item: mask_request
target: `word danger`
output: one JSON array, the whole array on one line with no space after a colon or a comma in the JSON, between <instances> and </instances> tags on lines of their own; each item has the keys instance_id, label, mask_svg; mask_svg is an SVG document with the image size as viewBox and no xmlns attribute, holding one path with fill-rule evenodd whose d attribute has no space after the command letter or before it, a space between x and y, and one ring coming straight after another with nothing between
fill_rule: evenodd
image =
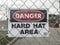
<instances>
[{"instance_id":1,"label":"word danger","mask_svg":"<svg viewBox=\"0 0 60 45\"><path fill-rule=\"evenodd\" d=\"M40 14L34 13L36 14L32 13L31 14L27 13L29 14L24 13L26 14L20 13L22 14L17 14L16 13L15 18L42 18L41 15L42 14Z\"/></svg>"},{"instance_id":2,"label":"word danger","mask_svg":"<svg viewBox=\"0 0 60 45\"><path fill-rule=\"evenodd\" d=\"M13 13L12 18L18 21L39 21L44 19L44 17L45 17L43 12L37 11L15 11L17 12Z\"/></svg>"},{"instance_id":3,"label":"word danger","mask_svg":"<svg viewBox=\"0 0 60 45\"><path fill-rule=\"evenodd\" d=\"M29 27L33 26L33 28L45 28L45 24L39 24L41 23L37 24L12 24L11 27L14 28L31 28Z\"/></svg>"}]
</instances>

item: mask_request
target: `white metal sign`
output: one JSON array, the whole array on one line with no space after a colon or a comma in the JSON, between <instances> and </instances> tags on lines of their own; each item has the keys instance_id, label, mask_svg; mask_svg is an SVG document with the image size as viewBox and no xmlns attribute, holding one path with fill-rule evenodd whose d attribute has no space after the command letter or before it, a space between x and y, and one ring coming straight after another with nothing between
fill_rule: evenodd
<instances>
[{"instance_id":1,"label":"white metal sign","mask_svg":"<svg viewBox=\"0 0 60 45\"><path fill-rule=\"evenodd\" d=\"M49 33L49 28L47 18L48 20L47 11L45 10L10 10L9 18L8 23L8 36L11 37L48 37Z\"/></svg>"}]
</instances>

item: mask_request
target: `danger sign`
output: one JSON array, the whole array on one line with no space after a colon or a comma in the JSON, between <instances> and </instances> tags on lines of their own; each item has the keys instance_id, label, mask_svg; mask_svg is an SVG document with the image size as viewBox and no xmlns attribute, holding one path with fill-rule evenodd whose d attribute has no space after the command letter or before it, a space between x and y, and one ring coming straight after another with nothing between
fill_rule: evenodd
<instances>
[{"instance_id":1,"label":"danger sign","mask_svg":"<svg viewBox=\"0 0 60 45\"><path fill-rule=\"evenodd\" d=\"M11 37L47 37L48 36L49 26L48 28L48 23L47 18L48 20L47 11L45 10L18 10L14 9L16 10L10 10L9 19L11 20L8 20L8 36Z\"/></svg>"},{"instance_id":2,"label":"danger sign","mask_svg":"<svg viewBox=\"0 0 60 45\"><path fill-rule=\"evenodd\" d=\"M39 11L35 11L31 10L33 11L17 11L13 14L12 18L18 21L38 21L43 19L45 15L43 15L45 14Z\"/></svg>"}]
</instances>

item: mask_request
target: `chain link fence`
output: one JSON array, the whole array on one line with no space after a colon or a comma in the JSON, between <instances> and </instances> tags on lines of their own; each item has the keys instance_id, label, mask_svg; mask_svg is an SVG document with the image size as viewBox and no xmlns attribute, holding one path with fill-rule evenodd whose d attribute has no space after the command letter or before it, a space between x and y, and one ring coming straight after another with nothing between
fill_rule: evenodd
<instances>
[{"instance_id":1,"label":"chain link fence","mask_svg":"<svg viewBox=\"0 0 60 45\"><path fill-rule=\"evenodd\" d=\"M14 9L12 8L17 9L29 9L29 10L33 9L37 9L41 10L42 9L46 9L48 13L48 15L52 14L52 15L56 14L54 15L60 15L60 9L59 4L59 0L0 0L0 45L60 45L60 30L59 32L60 28L51 28L50 26L49 30L50 34L49 37L45 37L37 38L36 37L28 38L22 37L24 38L11 38L7 37L8 29L8 20L7 22L8 18L7 16L8 10L9 9ZM58 22L60 21L59 19ZM59 16L59 18L60 18L60 17Z\"/></svg>"}]
</instances>

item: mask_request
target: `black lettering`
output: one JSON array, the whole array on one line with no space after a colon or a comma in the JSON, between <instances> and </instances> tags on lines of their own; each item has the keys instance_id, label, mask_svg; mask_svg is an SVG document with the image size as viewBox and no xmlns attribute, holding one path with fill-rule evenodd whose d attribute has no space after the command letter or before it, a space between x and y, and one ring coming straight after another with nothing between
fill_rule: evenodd
<instances>
[{"instance_id":1,"label":"black lettering","mask_svg":"<svg viewBox=\"0 0 60 45\"><path fill-rule=\"evenodd\" d=\"M16 28L16 24L12 24L11 28L12 26L12 28Z\"/></svg>"},{"instance_id":2,"label":"black lettering","mask_svg":"<svg viewBox=\"0 0 60 45\"><path fill-rule=\"evenodd\" d=\"M25 28L25 24L21 24L21 28Z\"/></svg>"},{"instance_id":3,"label":"black lettering","mask_svg":"<svg viewBox=\"0 0 60 45\"><path fill-rule=\"evenodd\" d=\"M25 29L24 31L24 29L20 31L20 34L38 34L38 30L36 29L37 30L29 29L31 30Z\"/></svg>"},{"instance_id":4,"label":"black lettering","mask_svg":"<svg viewBox=\"0 0 60 45\"><path fill-rule=\"evenodd\" d=\"M24 34L24 31L22 30L21 29L20 34Z\"/></svg>"},{"instance_id":5,"label":"black lettering","mask_svg":"<svg viewBox=\"0 0 60 45\"><path fill-rule=\"evenodd\" d=\"M36 28L37 28L37 24L33 24L33 27Z\"/></svg>"},{"instance_id":6,"label":"black lettering","mask_svg":"<svg viewBox=\"0 0 60 45\"><path fill-rule=\"evenodd\" d=\"M37 28L34 32L34 34L38 34Z\"/></svg>"},{"instance_id":7,"label":"black lettering","mask_svg":"<svg viewBox=\"0 0 60 45\"><path fill-rule=\"evenodd\" d=\"M20 28L20 24L17 24L17 28Z\"/></svg>"},{"instance_id":8,"label":"black lettering","mask_svg":"<svg viewBox=\"0 0 60 45\"><path fill-rule=\"evenodd\" d=\"M42 28L42 25L40 24L33 24L33 27L36 28Z\"/></svg>"},{"instance_id":9,"label":"black lettering","mask_svg":"<svg viewBox=\"0 0 60 45\"><path fill-rule=\"evenodd\" d=\"M42 24L39 24L38 28L42 28Z\"/></svg>"},{"instance_id":10,"label":"black lettering","mask_svg":"<svg viewBox=\"0 0 60 45\"><path fill-rule=\"evenodd\" d=\"M42 24L43 28L45 28L45 24Z\"/></svg>"},{"instance_id":11,"label":"black lettering","mask_svg":"<svg viewBox=\"0 0 60 45\"><path fill-rule=\"evenodd\" d=\"M33 34L33 30L34 29L30 30L30 34Z\"/></svg>"},{"instance_id":12,"label":"black lettering","mask_svg":"<svg viewBox=\"0 0 60 45\"><path fill-rule=\"evenodd\" d=\"M29 34L29 30L25 30L25 34Z\"/></svg>"},{"instance_id":13,"label":"black lettering","mask_svg":"<svg viewBox=\"0 0 60 45\"><path fill-rule=\"evenodd\" d=\"M45 28L45 24L33 24L33 27L36 28Z\"/></svg>"},{"instance_id":14,"label":"black lettering","mask_svg":"<svg viewBox=\"0 0 60 45\"><path fill-rule=\"evenodd\" d=\"M11 27L14 28L30 28L30 24L12 24Z\"/></svg>"},{"instance_id":15,"label":"black lettering","mask_svg":"<svg viewBox=\"0 0 60 45\"><path fill-rule=\"evenodd\" d=\"M26 28L29 28L30 26L30 24L26 24Z\"/></svg>"}]
</instances>

